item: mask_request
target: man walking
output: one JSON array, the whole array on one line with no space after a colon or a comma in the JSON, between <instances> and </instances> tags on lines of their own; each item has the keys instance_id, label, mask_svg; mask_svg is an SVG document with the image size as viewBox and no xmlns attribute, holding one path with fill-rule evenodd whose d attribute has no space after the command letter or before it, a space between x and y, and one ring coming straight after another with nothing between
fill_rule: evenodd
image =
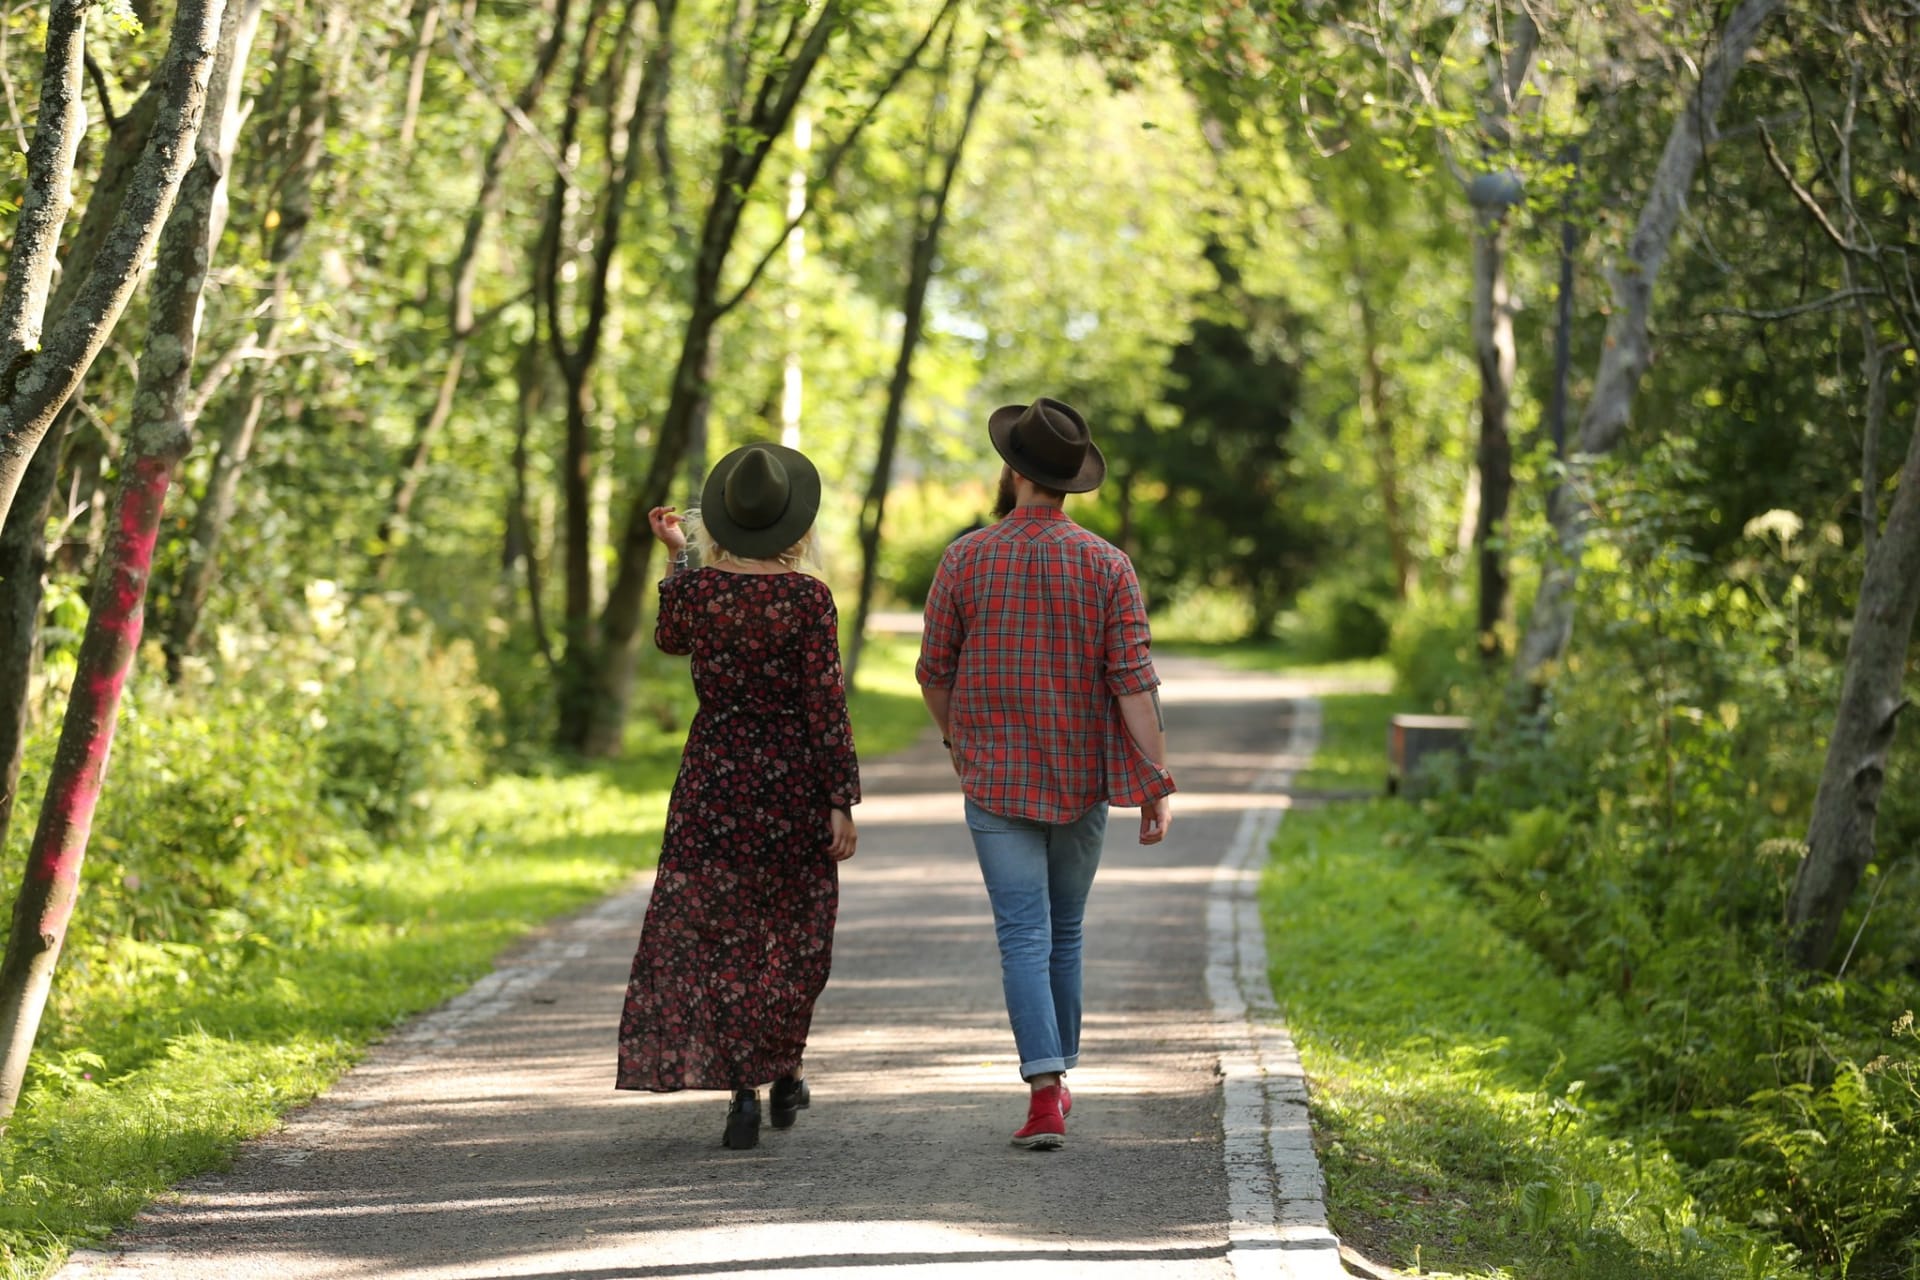
<instances>
[{"instance_id":1,"label":"man walking","mask_svg":"<svg viewBox=\"0 0 1920 1280\"><path fill-rule=\"evenodd\" d=\"M1009 1017L1030 1099L1027 1121L1013 1136L1014 1145L1042 1151L1062 1148L1072 1099L1061 1077L1077 1063L1081 1014L1083 914L1102 850L1109 805L1141 808L1140 843L1162 841L1170 825L1173 781L1165 766L1164 731L1144 603L1132 564L1117 548L1074 523L1063 510L1066 494L1094 491L1105 476L1105 461L1080 414L1059 400L1043 398L992 413L988 433L1004 464L994 526L957 538L943 557L928 597L917 679L963 785L967 820L995 917Z\"/></svg>"}]
</instances>

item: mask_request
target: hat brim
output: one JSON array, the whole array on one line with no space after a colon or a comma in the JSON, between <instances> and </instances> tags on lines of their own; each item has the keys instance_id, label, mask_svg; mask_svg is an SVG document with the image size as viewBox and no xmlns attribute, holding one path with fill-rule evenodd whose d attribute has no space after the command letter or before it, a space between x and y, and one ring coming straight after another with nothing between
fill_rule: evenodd
<instances>
[{"instance_id":1,"label":"hat brim","mask_svg":"<svg viewBox=\"0 0 1920 1280\"><path fill-rule=\"evenodd\" d=\"M769 558L789 549L805 535L817 516L821 493L821 480L815 465L799 451L780 445L768 443L742 446L726 454L712 469L702 489L700 520L717 545L736 556L753 559ZM748 529L736 523L726 511L725 496L727 481L749 451L756 448L766 450L778 460L788 476L789 495L786 509L773 524L760 528Z\"/></svg>"},{"instance_id":2,"label":"hat brim","mask_svg":"<svg viewBox=\"0 0 1920 1280\"><path fill-rule=\"evenodd\" d=\"M1030 405L1009 405L996 410L989 416L988 429L989 437L1000 457L1016 472L1037 484L1059 493L1084 493L1098 489L1106 475L1106 460L1097 445L1089 441L1087 452L1078 471L1069 475L1048 474L1034 467L1029 459L1016 458L1011 448L1011 431L1015 423L1028 409Z\"/></svg>"}]
</instances>

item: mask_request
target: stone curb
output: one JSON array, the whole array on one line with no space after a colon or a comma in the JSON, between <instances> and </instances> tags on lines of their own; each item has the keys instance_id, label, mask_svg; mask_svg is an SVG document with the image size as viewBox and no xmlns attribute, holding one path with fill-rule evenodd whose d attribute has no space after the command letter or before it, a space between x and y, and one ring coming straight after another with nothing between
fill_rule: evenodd
<instances>
[{"instance_id":1,"label":"stone curb","mask_svg":"<svg viewBox=\"0 0 1920 1280\"><path fill-rule=\"evenodd\" d=\"M1279 797L1319 744L1321 707L1315 699L1296 700L1289 739L1281 754L1251 789L1277 797L1274 806L1248 810L1215 875L1208 907L1209 953L1207 983L1218 1029L1224 1108L1225 1163L1228 1182L1229 1261L1236 1277L1278 1280L1347 1280L1338 1240L1328 1225L1324 1199L1325 1184L1312 1144L1305 1075L1271 989L1257 893L1271 840L1286 810Z\"/></svg>"}]
</instances>

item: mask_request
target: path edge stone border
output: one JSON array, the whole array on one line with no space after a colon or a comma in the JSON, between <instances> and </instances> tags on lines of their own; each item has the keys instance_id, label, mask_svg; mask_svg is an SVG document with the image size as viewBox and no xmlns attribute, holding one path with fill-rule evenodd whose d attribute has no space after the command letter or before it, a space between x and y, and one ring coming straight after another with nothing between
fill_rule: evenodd
<instances>
[{"instance_id":1,"label":"path edge stone border","mask_svg":"<svg viewBox=\"0 0 1920 1280\"><path fill-rule=\"evenodd\" d=\"M1287 809L1279 798L1319 743L1321 706L1314 698L1292 700L1289 736L1279 756L1252 786L1255 793L1275 795L1274 805L1249 808L1215 874L1209 895L1207 984L1217 1027L1223 1095L1224 1158L1228 1184L1229 1261L1237 1280L1263 1277L1284 1280L1347 1280L1338 1240L1327 1223L1324 1178L1313 1150L1304 1070L1271 988L1257 893L1273 837Z\"/></svg>"}]
</instances>

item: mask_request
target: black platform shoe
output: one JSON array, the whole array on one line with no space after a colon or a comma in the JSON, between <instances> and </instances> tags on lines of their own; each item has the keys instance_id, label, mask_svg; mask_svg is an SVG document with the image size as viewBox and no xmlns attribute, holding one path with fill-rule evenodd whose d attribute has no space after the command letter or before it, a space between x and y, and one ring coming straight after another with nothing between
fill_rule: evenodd
<instances>
[{"instance_id":1,"label":"black platform shoe","mask_svg":"<svg viewBox=\"0 0 1920 1280\"><path fill-rule=\"evenodd\" d=\"M760 1105L756 1090L751 1089L734 1090L723 1137L723 1146L732 1149L749 1149L757 1146L761 1120Z\"/></svg>"},{"instance_id":2,"label":"black platform shoe","mask_svg":"<svg viewBox=\"0 0 1920 1280\"><path fill-rule=\"evenodd\" d=\"M810 1091L806 1081L789 1076L784 1076L774 1082L770 1091L769 1104L771 1125L776 1129L787 1129L795 1123L799 1111L806 1109L810 1106Z\"/></svg>"}]
</instances>

